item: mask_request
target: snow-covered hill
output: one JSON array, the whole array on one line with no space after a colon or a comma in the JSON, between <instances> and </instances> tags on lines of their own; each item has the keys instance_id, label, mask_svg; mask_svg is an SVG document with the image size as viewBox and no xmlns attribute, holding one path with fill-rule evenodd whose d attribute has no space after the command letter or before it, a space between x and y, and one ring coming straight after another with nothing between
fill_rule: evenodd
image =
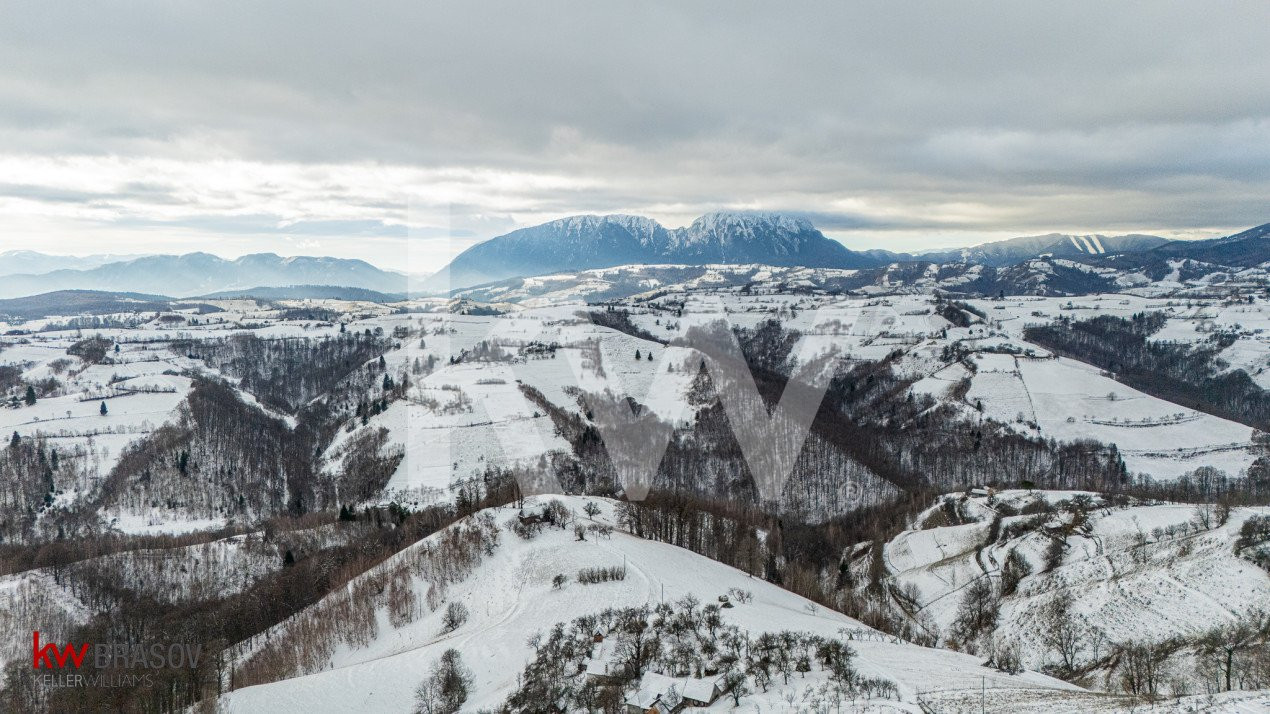
<instances>
[{"instance_id":1,"label":"snow-covered hill","mask_svg":"<svg viewBox=\"0 0 1270 714\"><path fill-rule=\"evenodd\" d=\"M918 516L912 525L885 545L884 561L894 592L903 594L905 614L954 643L972 591L988 583L999 611L994 623L977 636L999 646L1016 647L1027 668L1075 671L1078 680L1098 689L1116 689L1124 662L1115 649L1125 643L1178 643L1160 666L1159 683L1181 692L1222 688L1195 650L1202 637L1217 628L1260 621L1270 600L1270 573L1241 555L1236 545L1247 520L1270 517L1270 507L1235 508L1227 514L1211 505L1110 503L1095 494L1072 492L978 492L947 497ZM960 646L975 649L973 640Z\"/></svg>"},{"instance_id":2,"label":"snow-covered hill","mask_svg":"<svg viewBox=\"0 0 1270 714\"><path fill-rule=\"evenodd\" d=\"M1242 369L1263 386L1270 377L1265 331L1270 325L1265 301L1179 300L1116 295L1063 298L979 299L963 303L980 314L952 311L929 294L858 297L737 288L722 267L686 281L647 284L648 294L626 302L633 334L592 322L585 306L569 295L543 300L508 293L500 314L481 314L489 303L419 300L393 305L333 300L214 301L221 312L198 314L197 310L97 316L57 316L5 325L17 334L0 353L0 366L14 375L5 395L18 407L0 411L3 433L44 439L78 464L80 476L54 474L54 494L65 507L92 493L128 446L179 420L195 374L230 380L241 402L295 429L297 399L330 402L340 426L323 452L322 472L335 481L366 466L348 457L382 428L386 437L373 452L394 460L383 482L353 500L386 503L396 499L419 506L453 499L455 483L482 476L490 468L537 468L572 452L549 413L555 409L586 421L581 394L629 395L668 423L690 430L703 404L693 402L693 349L675 343L695 320L722 319L749 330L771 319L802 335L794 355L837 354L843 364L894 359L891 367L912 393L952 407L971 425L988 420L1025 437L1114 444L1129 473L1165 483L1207 466L1238 477L1260 456L1255 429L1127 386L1108 372L1071 358L1057 358L1025 337L1028 328L1070 317L1166 314L1158 340L1204 347L1216 331L1226 337L1221 355L1227 370ZM340 364L346 377L336 397L317 389L271 392L286 382L282 368L260 363L257 376L246 378L254 363L213 356L201 343L315 350L332 339L369 332L382 342L383 366ZM182 514L182 509L148 508L137 513L111 508L105 517L132 531L180 521L213 526L232 513ZM830 518L842 504L813 483L789 505ZM68 353L84 336L83 323L104 325L92 332L113 346L98 364ZM749 278L790 283L803 270L755 266L740 269ZM35 406L22 404L27 383L41 385ZM881 496L885 487L866 479L868 498ZM542 404L528 400L524 387L541 395ZM620 269L595 270L597 281ZM683 319L681 302L695 317Z\"/></svg>"},{"instance_id":3,"label":"snow-covered hill","mask_svg":"<svg viewBox=\"0 0 1270 714\"><path fill-rule=\"evenodd\" d=\"M288 625L283 624L247 649L264 660L278 652L302 648L295 638L314 637L308 623L329 611L356 620L364 630L340 640L313 673L235 690L219 701L230 712L283 711L333 712L340 711L412 712L415 688L445 650L456 648L473 674L473 687L463 711L497 708L517 689L523 668L534 658L531 635L601 610L673 603L691 595L700 606L727 596L733 606L721 611L722 622L736 625L749 636L786 631L810 633L845 643L856 652L854 667L862 675L894 682L899 699L859 700L860 711L919 711L918 692L979 688L1042 691L1053 697L1080 693L1074 686L1036 673L1005 674L982 666L982 658L904 643L758 579L673 546L642 540L616 529L609 537L590 532L583 541L577 540L573 528L548 527L529 541L512 533L518 510L504 507L473 518L484 525L457 524L450 529L496 529L497 544L466 571L442 580L436 565L417 566L417 551L442 547L447 531L429 537L362 579L378 578L402 589L336 605L339 595ZM793 709L814 710L806 704L826 682L825 672L815 671L783 683L779 675L767 690L742 696L742 710L789 711L786 695L793 695ZM601 499L557 497L581 525L614 525L614 503ZM575 578L582 568L617 567L626 573L624 580L585 585ZM448 632L442 622L449 602L465 603L471 614L463 624ZM575 672L564 686L580 687L587 679L585 672ZM368 594L375 590L356 580L348 590ZM544 497L526 503L525 513L532 512L548 499ZM600 507L594 519L584 513L588 502ZM724 696L715 707L730 710L732 701ZM569 581L562 586L553 585L554 576L563 574ZM409 603L389 604L392 598L408 598ZM342 607L366 612L350 616ZM610 633L610 640L622 641L621 633Z\"/></svg>"},{"instance_id":4,"label":"snow-covered hill","mask_svg":"<svg viewBox=\"0 0 1270 714\"><path fill-rule=\"evenodd\" d=\"M1269 592L1263 527L1262 480L1267 458L1259 396L1270 378L1270 310L1254 270L1217 285L1181 262L1175 275L1118 293L965 297L944 293L948 285L986 285L1008 274L1053 287L1076 273L1111 282L1112 269L1054 257L1001 269L913 264L856 270L760 265L625 266L506 281L447 298L223 298L98 313L77 303L0 323L0 428L7 437L0 459L2 629L93 637L129 601L166 614L216 613L202 632L211 648L226 613L268 612L237 627L230 710L410 707L414 689L451 646L473 671L472 708L538 695L543 671L575 683L614 664L616 649L595 646L587 629L643 623L648 631L721 617L621 686L623 698L710 687L731 668L745 675L741 709L831 711L844 702L874 711L970 711L982 704L1025 711L1119 711L1134 705L1123 662L1168 654L1151 692L1179 696L1170 707L1255 709L1264 695L1226 693L1196 638L1250 621ZM786 389L785 376L815 364L832 382L805 439L792 444L765 419L732 419L697 337L722 322L752 368L757 401ZM617 404L669 434L665 453L649 473L668 513L698 515L639 532L658 542L606 530L630 481L603 449L613 434L596 404ZM528 540L514 509L496 509L433 533L470 509L531 496L527 515L542 507L550 492L586 531L548 527ZM1087 626L1076 664L1060 672L1045 634L1055 610ZM756 447L797 455L777 496L762 496L747 460ZM993 627L963 638L963 603L980 582L1000 607ZM1096 325L1113 355L1054 338ZM1211 495L1238 505L1227 515L1154 499L1201 500ZM959 499L964 489L1097 488L1106 495L1014 490ZM772 656L769 665L719 656L747 642ZM1034 673L1010 674L1013 655L1094 692ZM1134 357L1158 358L1153 380L1131 380ZM442 623L450 602L470 610L452 632ZM962 650L922 648L881 631ZM1234 688L1269 681L1249 668ZM12 670L21 650L0 650ZM852 647L849 670L835 647Z\"/></svg>"}]
</instances>

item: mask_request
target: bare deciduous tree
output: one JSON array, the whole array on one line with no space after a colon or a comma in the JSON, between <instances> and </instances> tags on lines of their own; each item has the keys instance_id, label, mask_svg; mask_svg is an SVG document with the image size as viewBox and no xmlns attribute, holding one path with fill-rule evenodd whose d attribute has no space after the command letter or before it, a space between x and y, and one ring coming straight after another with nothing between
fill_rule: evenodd
<instances>
[{"instance_id":1,"label":"bare deciduous tree","mask_svg":"<svg viewBox=\"0 0 1270 714\"><path fill-rule=\"evenodd\" d=\"M449 632L453 631L462 626L467 620L469 616L469 609L463 604L456 601L451 601L447 606L444 614L442 620L444 631Z\"/></svg>"},{"instance_id":2,"label":"bare deciduous tree","mask_svg":"<svg viewBox=\"0 0 1270 714\"><path fill-rule=\"evenodd\" d=\"M1064 674L1070 674L1076 670L1080 654L1085 648L1085 643L1088 638L1088 630L1072 616L1070 596L1063 595L1048 605L1044 621L1044 631L1041 637L1046 646L1057 654L1061 661L1060 665Z\"/></svg>"}]
</instances>

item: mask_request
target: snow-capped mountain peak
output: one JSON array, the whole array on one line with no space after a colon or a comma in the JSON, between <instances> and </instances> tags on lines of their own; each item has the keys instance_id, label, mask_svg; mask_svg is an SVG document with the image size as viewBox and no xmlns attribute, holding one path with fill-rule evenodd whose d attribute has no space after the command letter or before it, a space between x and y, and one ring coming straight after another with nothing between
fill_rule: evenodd
<instances>
[{"instance_id":1,"label":"snow-capped mountain peak","mask_svg":"<svg viewBox=\"0 0 1270 714\"><path fill-rule=\"evenodd\" d=\"M659 233L665 231L664 227L654 220L644 217L625 214L608 214L604 215L582 214L559 219L545 224L539 228L554 228L568 235L580 235L588 232L612 228L623 230L628 232L642 243L652 244Z\"/></svg>"},{"instance_id":2,"label":"snow-capped mountain peak","mask_svg":"<svg viewBox=\"0 0 1270 714\"><path fill-rule=\"evenodd\" d=\"M810 221L805 218L772 212L712 212L698 218L684 230L689 233L704 233L731 230L751 231L760 230L777 230L785 232L803 232L816 230Z\"/></svg>"},{"instance_id":3,"label":"snow-capped mountain peak","mask_svg":"<svg viewBox=\"0 0 1270 714\"><path fill-rule=\"evenodd\" d=\"M877 260L851 251L838 242L826 237L804 218L771 213L719 212L706 214L683 228L667 229L652 219L625 215L569 217L496 237L466 250L428 283L430 289L443 290L510 278L633 264L761 264L791 266L850 268L877 265Z\"/></svg>"},{"instance_id":4,"label":"snow-capped mountain peak","mask_svg":"<svg viewBox=\"0 0 1270 714\"><path fill-rule=\"evenodd\" d=\"M674 231L677 246L684 246L707 243L725 244L768 240L777 251L791 243L800 244L803 239L811 239L815 236L823 237L807 219L771 213L714 212L701 216L688 226Z\"/></svg>"}]
</instances>

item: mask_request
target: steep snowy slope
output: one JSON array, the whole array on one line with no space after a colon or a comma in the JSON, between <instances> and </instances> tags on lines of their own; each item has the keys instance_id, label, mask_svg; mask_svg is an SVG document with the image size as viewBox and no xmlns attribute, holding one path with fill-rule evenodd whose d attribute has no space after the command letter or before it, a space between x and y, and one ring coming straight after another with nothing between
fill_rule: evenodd
<instances>
[{"instance_id":1,"label":"steep snowy slope","mask_svg":"<svg viewBox=\"0 0 1270 714\"><path fill-rule=\"evenodd\" d=\"M1011 553L1024 561L1023 574L1000 599L1000 614L992 634L996 646L1017 646L1025 667L1038 668L1063 665L1062 654L1051 641L1060 621L1075 626L1070 666L1084 672L1085 681L1101 689L1119 689L1112 653L1117 643L1178 641L1184 643L1161 670L1160 682L1175 680L1195 691L1205 687L1189 647L1210 630L1258 616L1270 601L1270 573L1236 554L1233 546L1246 519L1270 515L1270 507L1236 508L1222 524L1214 507L1168 504L1113 507L1094 495L1071 492L1004 491L990 496L949 497L920 516L913 530L904 531L885 546L885 563L897 589L913 596L909 613L951 640L966 597L976 584L990 583L999 595Z\"/></svg>"},{"instance_id":2,"label":"steep snowy slope","mask_svg":"<svg viewBox=\"0 0 1270 714\"><path fill-rule=\"evenodd\" d=\"M679 424L692 416L687 397L693 373L671 370L689 358L690 349L668 347L579 319L576 306L558 309L543 308L501 317L435 315L377 320L375 324L390 329L412 327L428 337L408 341L384 356L391 372L410 373L414 365L433 364L432 372L418 372L403 398L361 424L339 434L328 450L328 466L332 471L346 467L349 444L368 432L387 429L386 450L397 449L403 456L386 485L384 498L420 505L453 498L447 491L455 482L480 477L488 467L535 466L540 460L570 450L546 413L526 397L521 385L536 390L550 403L569 412L581 412L576 390L631 395L668 422Z\"/></svg>"},{"instance_id":3,"label":"steep snowy slope","mask_svg":"<svg viewBox=\"0 0 1270 714\"><path fill-rule=\"evenodd\" d=\"M353 603L354 609L374 611L369 615L344 613L343 617L367 623L371 631L362 631L354 644L342 639L316 667L315 673L233 691L219 701L230 712L283 711L329 712L348 711L408 712L413 705L413 690L445 649L456 648L473 674L473 691L463 711L497 707L516 689L521 668L534 656L529 636L582 615L612 608L671 603L691 594L701 603L710 603L738 588L753 595L722 611L724 623L733 623L752 635L787 630L813 633L845 642L856 651L855 667L862 675L889 680L897 687L900 701L859 701L859 705L917 712L918 690L967 688L1042 689L1057 694L1081 692L1071 685L1031 672L1011 676L982 666L982 659L944 650L923 648L880 635L849 618L813 604L775 586L679 548L642 540L618 531L607 537L592 533L579 543L571 530L548 528L532 540L522 540L506 525L517 517L515 509L497 509L481 514L497 532L498 543L467 572L451 573L447 582L438 565L407 567L411 605L397 605L397 612L412 611L413 618L394 622L387 599L353 582L348 589L370 599ZM823 674L814 671L785 685L775 678L769 691L742 697L742 705L767 711L789 710L784 694L799 696L812 684L824 684ZM588 501L601 507L594 523L612 523L614 516L612 502L560 496L560 502L585 524L593 523L583 513ZM291 627L284 623L269 634L270 653L289 649L289 643L311 631L301 615ZM626 579L589 585L577 582L573 575L587 567L624 567ZM412 552L436 546L447 537L444 531L419 543L378 569L386 574L411 562ZM442 616L448 602L463 602L471 612L466 622L451 632L443 631ZM566 575L568 582L558 589L551 582L556 574ZM726 697L715 704L721 710L732 708ZM476 527L459 523L447 530ZM320 604L312 617L323 617Z\"/></svg>"}]
</instances>

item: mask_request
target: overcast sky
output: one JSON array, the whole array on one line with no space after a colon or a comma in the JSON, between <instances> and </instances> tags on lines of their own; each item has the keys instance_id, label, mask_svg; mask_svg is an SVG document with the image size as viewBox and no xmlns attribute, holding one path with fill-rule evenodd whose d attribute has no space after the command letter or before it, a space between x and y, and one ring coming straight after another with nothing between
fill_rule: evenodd
<instances>
[{"instance_id":1,"label":"overcast sky","mask_svg":"<svg viewBox=\"0 0 1270 714\"><path fill-rule=\"evenodd\" d=\"M759 209L801 213L850 247L939 247L1049 231L1110 232L1150 231L1177 237L1212 236L1270 221L1270 4L1264 2L828 3L552 2L202 3L162 1L82 3L7 2L0 21L0 249L27 248L63 253L211 252L229 256L258 251L362 257L385 266L433 270L453 251L510 229L576 213L637 213L676 226L712 209Z\"/></svg>"}]
</instances>

